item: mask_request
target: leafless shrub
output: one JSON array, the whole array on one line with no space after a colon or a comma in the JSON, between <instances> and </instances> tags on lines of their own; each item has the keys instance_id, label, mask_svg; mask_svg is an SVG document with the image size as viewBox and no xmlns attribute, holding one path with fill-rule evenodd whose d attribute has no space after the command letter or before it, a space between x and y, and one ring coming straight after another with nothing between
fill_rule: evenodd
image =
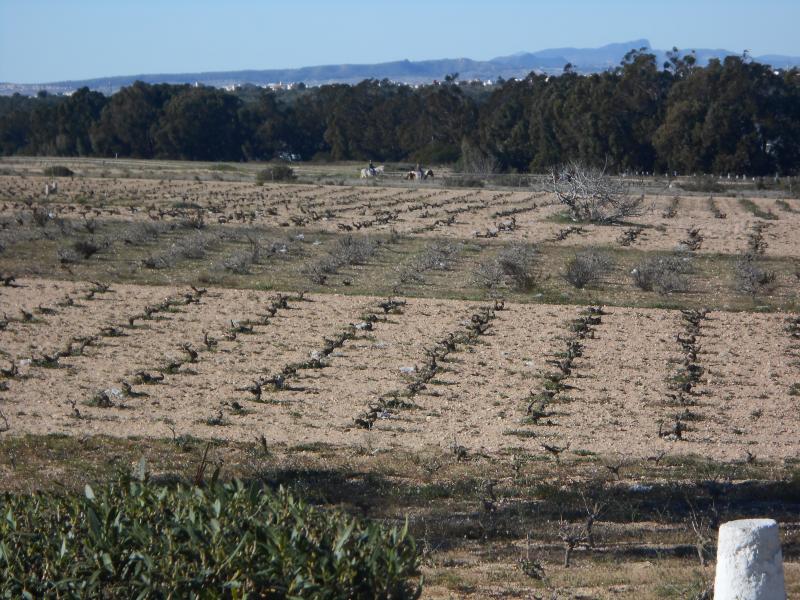
<instances>
[{"instance_id":1,"label":"leafless shrub","mask_svg":"<svg viewBox=\"0 0 800 600\"><path fill-rule=\"evenodd\" d=\"M37 207L32 208L32 222L37 226L42 228L46 226L51 218L51 216L46 209Z\"/></svg>"},{"instance_id":2,"label":"leafless shrub","mask_svg":"<svg viewBox=\"0 0 800 600\"><path fill-rule=\"evenodd\" d=\"M686 500L689 510L689 522L695 535L695 546L699 561L701 566L706 566L708 560L714 553L714 541L716 532L722 519L722 515L717 505L714 491L710 489L712 498L709 508L705 510L700 510L695 502L687 495ZM712 487L716 482L709 482Z\"/></svg>"},{"instance_id":3,"label":"leafless shrub","mask_svg":"<svg viewBox=\"0 0 800 600\"><path fill-rule=\"evenodd\" d=\"M249 273L249 266L255 262L254 258L254 254L252 250L239 250L224 258L221 264L222 268L236 274L245 274Z\"/></svg>"},{"instance_id":4,"label":"leafless shrub","mask_svg":"<svg viewBox=\"0 0 800 600\"><path fill-rule=\"evenodd\" d=\"M455 244L448 242L435 242L429 246L425 250L418 258L415 262L417 268L424 270L448 270L451 259L459 252L459 247Z\"/></svg>"},{"instance_id":5,"label":"leafless shrub","mask_svg":"<svg viewBox=\"0 0 800 600\"><path fill-rule=\"evenodd\" d=\"M73 264L79 262L81 258L80 254L71 248L66 247L57 249L57 255L58 259L61 264Z\"/></svg>"},{"instance_id":6,"label":"leafless shrub","mask_svg":"<svg viewBox=\"0 0 800 600\"><path fill-rule=\"evenodd\" d=\"M246 237L248 242L250 255L253 263L259 263L262 258L264 253L264 249L259 239L256 237L248 234Z\"/></svg>"},{"instance_id":7,"label":"leafless shrub","mask_svg":"<svg viewBox=\"0 0 800 600\"><path fill-rule=\"evenodd\" d=\"M290 252L290 242L286 241L274 240L262 245L262 247L265 248L270 256L287 256Z\"/></svg>"},{"instance_id":8,"label":"leafless shrub","mask_svg":"<svg viewBox=\"0 0 800 600\"><path fill-rule=\"evenodd\" d=\"M162 269L171 268L181 260L187 259L192 260L198 260L205 257L208 250L219 242L219 236L208 232L198 232L181 238L176 242L166 251L160 254L150 255L143 260L143 264L148 268L155 269Z\"/></svg>"},{"instance_id":9,"label":"leafless shrub","mask_svg":"<svg viewBox=\"0 0 800 600\"><path fill-rule=\"evenodd\" d=\"M605 169L587 166L577 162L571 162L553 171L552 176L553 189L559 201L568 208L570 217L575 221L582 222L612 223L644 213L644 196L632 196L627 182L612 178L605 173Z\"/></svg>"},{"instance_id":10,"label":"leafless shrub","mask_svg":"<svg viewBox=\"0 0 800 600\"><path fill-rule=\"evenodd\" d=\"M314 283L320 285L324 285L330 275L335 274L338 270L342 263L338 259L332 255L326 255L306 265L301 269L301 273L307 277Z\"/></svg>"},{"instance_id":11,"label":"leafless shrub","mask_svg":"<svg viewBox=\"0 0 800 600\"><path fill-rule=\"evenodd\" d=\"M84 215L84 219L82 225L83 229L90 234L94 234L97 230L99 225L96 219L89 218Z\"/></svg>"},{"instance_id":12,"label":"leafless shrub","mask_svg":"<svg viewBox=\"0 0 800 600\"><path fill-rule=\"evenodd\" d=\"M339 239L335 253L340 259L343 264L362 265L377 251L378 244L368 238L360 238L349 235Z\"/></svg>"},{"instance_id":13,"label":"leafless shrub","mask_svg":"<svg viewBox=\"0 0 800 600\"><path fill-rule=\"evenodd\" d=\"M352 236L348 236L339 240L334 251L321 257L315 261L306 265L302 268L301 273L318 285L324 285L330 275L335 274L343 265L352 264L363 264L377 251L379 244L367 238L360 238Z\"/></svg>"},{"instance_id":14,"label":"leafless shrub","mask_svg":"<svg viewBox=\"0 0 800 600\"><path fill-rule=\"evenodd\" d=\"M514 244L501 251L496 259L502 270L506 278L510 279L512 286L518 290L526 290L532 288L535 284L539 277L538 268L539 255L535 247L527 244Z\"/></svg>"},{"instance_id":15,"label":"leafless shrub","mask_svg":"<svg viewBox=\"0 0 800 600\"><path fill-rule=\"evenodd\" d=\"M205 218L201 210L199 208L194 214L187 218L181 220L178 224L180 227L188 229L198 229L196 230L204 229L206 226Z\"/></svg>"},{"instance_id":16,"label":"leafless shrub","mask_svg":"<svg viewBox=\"0 0 800 600\"><path fill-rule=\"evenodd\" d=\"M481 287L490 288L494 288L500 286L503 280L503 271L497 260L490 260L479 263L472 272L474 282Z\"/></svg>"},{"instance_id":17,"label":"leafless shrub","mask_svg":"<svg viewBox=\"0 0 800 600\"><path fill-rule=\"evenodd\" d=\"M537 250L534 246L525 244L514 244L503 249L491 260L480 263L473 272L473 279L476 284L488 288L494 288L504 284L521 291L531 289L539 279L540 275L538 271L539 256Z\"/></svg>"},{"instance_id":18,"label":"leafless shrub","mask_svg":"<svg viewBox=\"0 0 800 600\"><path fill-rule=\"evenodd\" d=\"M449 269L453 258L460 250L459 245L448 242L434 242L428 246L418 255L408 263L403 265L398 268L398 279L399 283L408 284L420 284L425 282L424 272L432 270L437 270L444 271Z\"/></svg>"},{"instance_id":19,"label":"leafless shrub","mask_svg":"<svg viewBox=\"0 0 800 600\"><path fill-rule=\"evenodd\" d=\"M157 255L151 255L142 260L142 264L146 267L152 269L165 269L170 268L176 264L177 260L177 256L171 252L167 252Z\"/></svg>"},{"instance_id":20,"label":"leafless shrub","mask_svg":"<svg viewBox=\"0 0 800 600\"><path fill-rule=\"evenodd\" d=\"M657 291L661 293L682 292L688 290L688 280L687 275L691 273L692 267L690 260L686 257L676 256L664 256L649 259L635 267L630 273L636 286L645 291Z\"/></svg>"},{"instance_id":21,"label":"leafless shrub","mask_svg":"<svg viewBox=\"0 0 800 600\"><path fill-rule=\"evenodd\" d=\"M424 270L417 268L416 264L411 264L398 267L398 282L404 284L421 284L425 282L424 274Z\"/></svg>"},{"instance_id":22,"label":"leafless shrub","mask_svg":"<svg viewBox=\"0 0 800 600\"><path fill-rule=\"evenodd\" d=\"M775 287L777 277L775 272L764 268L755 261L755 257L751 254L748 254L737 261L735 268L735 287L736 291L753 296L771 291Z\"/></svg>"},{"instance_id":23,"label":"leafless shrub","mask_svg":"<svg viewBox=\"0 0 800 600\"><path fill-rule=\"evenodd\" d=\"M173 250L179 258L188 259L201 259L205 257L207 250L219 242L218 236L205 232L198 232L194 234L180 239L176 243Z\"/></svg>"},{"instance_id":24,"label":"leafless shrub","mask_svg":"<svg viewBox=\"0 0 800 600\"><path fill-rule=\"evenodd\" d=\"M126 244L135 245L142 245L157 238L159 234L163 232L164 228L159 226L155 223L146 222L144 223L134 223L127 227L122 233L122 239Z\"/></svg>"},{"instance_id":25,"label":"leafless shrub","mask_svg":"<svg viewBox=\"0 0 800 600\"><path fill-rule=\"evenodd\" d=\"M613 266L613 260L609 255L592 250L588 250L582 252L576 253L574 257L568 260L564 275L564 279L576 288L581 289L588 285L597 283L603 275L610 271Z\"/></svg>"}]
</instances>

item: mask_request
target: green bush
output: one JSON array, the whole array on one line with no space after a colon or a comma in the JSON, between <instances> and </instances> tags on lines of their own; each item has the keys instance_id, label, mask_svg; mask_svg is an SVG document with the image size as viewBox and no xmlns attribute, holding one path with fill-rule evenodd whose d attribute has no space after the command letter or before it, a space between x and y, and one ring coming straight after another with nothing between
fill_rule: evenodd
<instances>
[{"instance_id":1,"label":"green bush","mask_svg":"<svg viewBox=\"0 0 800 600\"><path fill-rule=\"evenodd\" d=\"M74 172L70 169L64 166L56 166L46 167L43 172L44 176L55 177L70 177L74 176Z\"/></svg>"},{"instance_id":2,"label":"green bush","mask_svg":"<svg viewBox=\"0 0 800 600\"><path fill-rule=\"evenodd\" d=\"M328 512L308 506L282 489L274 493L237 482L200 487L168 487L124 477L96 492L87 485L85 496L48 494L4 495L0 500L0 598L86 597L119 598L417 598L421 591L418 578L419 554L406 528L388 528L374 524L364 524L337 512Z\"/></svg>"},{"instance_id":3,"label":"green bush","mask_svg":"<svg viewBox=\"0 0 800 600\"><path fill-rule=\"evenodd\" d=\"M256 181L257 185L262 185L267 182L275 181L280 182L284 182L295 181L297 178L292 168L286 165L276 165L269 168L259 171L256 176Z\"/></svg>"}]
</instances>

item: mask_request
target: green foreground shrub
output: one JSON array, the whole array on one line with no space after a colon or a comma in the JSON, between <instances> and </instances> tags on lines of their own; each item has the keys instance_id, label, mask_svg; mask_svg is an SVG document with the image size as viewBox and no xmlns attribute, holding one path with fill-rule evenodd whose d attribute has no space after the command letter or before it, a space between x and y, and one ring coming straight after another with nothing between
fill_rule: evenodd
<instances>
[{"instance_id":1,"label":"green foreground shrub","mask_svg":"<svg viewBox=\"0 0 800 600\"><path fill-rule=\"evenodd\" d=\"M85 597L120 598L417 598L421 590L418 577L419 555L406 527L399 529L361 523L341 513L314 509L281 489L275 493L236 482L208 487L168 487L138 480L121 479L95 492L87 485L85 496L48 494L6 495L0 499L0 598Z\"/></svg>"}]
</instances>

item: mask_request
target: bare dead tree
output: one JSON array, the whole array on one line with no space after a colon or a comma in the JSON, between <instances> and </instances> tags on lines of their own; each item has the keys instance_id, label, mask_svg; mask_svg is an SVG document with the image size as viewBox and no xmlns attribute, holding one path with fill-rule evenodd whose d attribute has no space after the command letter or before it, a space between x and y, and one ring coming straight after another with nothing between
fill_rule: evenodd
<instances>
[{"instance_id":1,"label":"bare dead tree","mask_svg":"<svg viewBox=\"0 0 800 600\"><path fill-rule=\"evenodd\" d=\"M592 167L574 161L553 170L551 174L553 189L560 203L568 207L570 219L579 222L613 223L644 213L644 196L632 196L629 183L607 176L605 168Z\"/></svg>"}]
</instances>

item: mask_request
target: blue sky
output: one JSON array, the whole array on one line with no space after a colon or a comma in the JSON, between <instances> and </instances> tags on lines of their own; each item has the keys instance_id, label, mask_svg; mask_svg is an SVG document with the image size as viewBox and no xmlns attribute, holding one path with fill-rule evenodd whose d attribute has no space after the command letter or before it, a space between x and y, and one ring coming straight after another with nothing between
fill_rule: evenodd
<instances>
[{"instance_id":1,"label":"blue sky","mask_svg":"<svg viewBox=\"0 0 800 600\"><path fill-rule=\"evenodd\" d=\"M0 0L0 80L26 83L133 74L296 67L323 64L464 57L486 59L516 52L563 46L590 47L647 37L655 48L723 48L738 52L748 48L753 55L778 54L800 55L800 0L672 0L668 2L621 0L593 1L589 0L553 1L490 0L370 2L306 0L283 1L211 0Z\"/></svg>"}]
</instances>

